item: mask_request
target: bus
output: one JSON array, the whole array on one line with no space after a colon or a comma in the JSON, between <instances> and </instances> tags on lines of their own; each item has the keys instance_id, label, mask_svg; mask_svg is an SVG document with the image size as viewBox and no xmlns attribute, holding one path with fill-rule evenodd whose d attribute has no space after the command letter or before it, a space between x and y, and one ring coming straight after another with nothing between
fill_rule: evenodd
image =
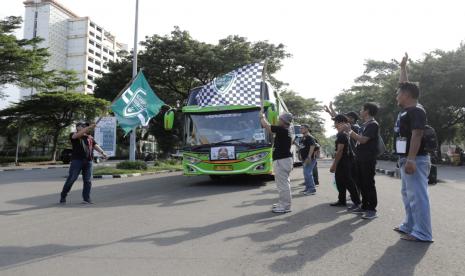
<instances>
[{"instance_id":1,"label":"bus","mask_svg":"<svg viewBox=\"0 0 465 276\"><path fill-rule=\"evenodd\" d=\"M189 176L207 175L216 180L222 176L243 174L248 175L272 175L272 149L273 137L262 128L259 117L260 107L254 106L244 106L236 105L199 107L197 100L197 96L202 87L191 89L186 104L182 107L183 125L183 132L182 164L184 175ZM280 114L289 110L279 95L268 82L264 82L263 96L265 115L271 124L276 125ZM171 129L174 121L174 111L170 111L165 114L165 129ZM294 127L290 126L291 132L294 140Z\"/></svg>"}]
</instances>

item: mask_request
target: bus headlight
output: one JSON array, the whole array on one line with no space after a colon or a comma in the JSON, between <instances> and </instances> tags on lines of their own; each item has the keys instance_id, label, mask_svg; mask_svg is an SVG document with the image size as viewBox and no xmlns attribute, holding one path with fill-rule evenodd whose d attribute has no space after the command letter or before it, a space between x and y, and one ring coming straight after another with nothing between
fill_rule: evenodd
<instances>
[{"instance_id":1,"label":"bus headlight","mask_svg":"<svg viewBox=\"0 0 465 276\"><path fill-rule=\"evenodd\" d=\"M268 154L268 152L264 152L260 153L250 156L244 159L247 161L253 163L265 158Z\"/></svg>"},{"instance_id":2,"label":"bus headlight","mask_svg":"<svg viewBox=\"0 0 465 276\"><path fill-rule=\"evenodd\" d=\"M186 155L183 156L183 157L188 163L193 164L197 164L201 162L201 159L194 157Z\"/></svg>"}]
</instances>

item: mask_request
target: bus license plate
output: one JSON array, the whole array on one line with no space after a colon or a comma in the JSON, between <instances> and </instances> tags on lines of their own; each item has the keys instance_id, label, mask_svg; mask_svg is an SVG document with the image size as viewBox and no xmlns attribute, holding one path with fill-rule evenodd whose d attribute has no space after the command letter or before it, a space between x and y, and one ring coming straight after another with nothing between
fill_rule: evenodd
<instances>
[{"instance_id":1,"label":"bus license plate","mask_svg":"<svg viewBox=\"0 0 465 276\"><path fill-rule=\"evenodd\" d=\"M233 169L233 167L228 165L224 165L220 166L216 166L213 168L217 171L232 171Z\"/></svg>"}]
</instances>

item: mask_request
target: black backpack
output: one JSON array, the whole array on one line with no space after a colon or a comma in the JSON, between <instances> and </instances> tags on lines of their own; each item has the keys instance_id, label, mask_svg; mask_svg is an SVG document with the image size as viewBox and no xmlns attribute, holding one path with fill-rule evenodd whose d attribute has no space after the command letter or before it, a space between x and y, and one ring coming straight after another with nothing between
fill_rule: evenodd
<instances>
[{"instance_id":1,"label":"black backpack","mask_svg":"<svg viewBox=\"0 0 465 276\"><path fill-rule=\"evenodd\" d=\"M436 153L438 148L438 140L437 135L435 129L428 125L426 125L424 130L423 139L422 138L424 146L426 152L431 153Z\"/></svg>"}]
</instances>

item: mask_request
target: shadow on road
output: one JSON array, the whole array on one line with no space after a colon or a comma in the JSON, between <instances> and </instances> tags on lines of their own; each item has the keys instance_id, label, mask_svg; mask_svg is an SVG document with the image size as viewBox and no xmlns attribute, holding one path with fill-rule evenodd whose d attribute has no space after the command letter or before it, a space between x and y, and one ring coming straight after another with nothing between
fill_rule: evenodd
<instances>
[{"instance_id":1,"label":"shadow on road","mask_svg":"<svg viewBox=\"0 0 465 276\"><path fill-rule=\"evenodd\" d=\"M127 242L151 242L160 246L168 246L190 241L231 229L253 224L259 224L260 229L274 223L281 223L276 226L271 226L265 231L252 233L244 235L226 238L225 241L228 241L241 238L249 238L253 241L258 242L270 241L286 234L294 233L315 224L328 222L334 220L343 213L337 212L338 210L330 207L326 204L321 204L292 215L276 215L268 211L246 215L204 226L198 227L185 227L168 230L135 237L125 240Z\"/></svg>"},{"instance_id":2,"label":"shadow on road","mask_svg":"<svg viewBox=\"0 0 465 276\"><path fill-rule=\"evenodd\" d=\"M68 246L56 244L47 244L43 245L28 247L17 247L13 246L7 247L0 247L0 268L5 269L9 267L14 266L19 264L23 265L32 262L41 261L49 258L53 258L61 255L66 254L72 253L93 248L100 246L101 245Z\"/></svg>"},{"instance_id":3,"label":"shadow on road","mask_svg":"<svg viewBox=\"0 0 465 276\"><path fill-rule=\"evenodd\" d=\"M413 275L416 266L423 258L431 244L429 243L417 243L400 240L397 243L387 248L385 252L373 265L364 276L391 275L408 276Z\"/></svg>"},{"instance_id":4,"label":"shadow on road","mask_svg":"<svg viewBox=\"0 0 465 276\"><path fill-rule=\"evenodd\" d=\"M267 253L274 253L282 251L289 251L289 255L284 256L276 260L269 266L271 271L278 273L294 273L300 271L309 262L316 261L332 250L337 248L352 241L354 239L351 235L356 229L368 223L366 220L361 220L358 216L340 222L322 230L313 236L294 240L270 246L264 251Z\"/></svg>"},{"instance_id":5,"label":"shadow on road","mask_svg":"<svg viewBox=\"0 0 465 276\"><path fill-rule=\"evenodd\" d=\"M85 208L105 208L117 206L136 205L155 205L159 207L168 207L192 204L205 201L205 197L220 194L230 193L240 191L258 189L267 183L264 180L256 177L231 177L223 179L220 181L211 181L205 177L187 177L179 175L172 175L136 181L131 179L127 182L123 182L119 184L98 185L98 183L94 183L92 190L92 197L96 204ZM0 211L0 215L16 215L26 212L41 209L61 207L57 204L59 198L59 194L62 186L58 186L56 193L13 200L6 202L12 204L27 205L27 208ZM65 208L82 208L82 206L76 203L81 201L82 182L76 181L71 192L68 197L68 205L61 206Z\"/></svg>"}]
</instances>

